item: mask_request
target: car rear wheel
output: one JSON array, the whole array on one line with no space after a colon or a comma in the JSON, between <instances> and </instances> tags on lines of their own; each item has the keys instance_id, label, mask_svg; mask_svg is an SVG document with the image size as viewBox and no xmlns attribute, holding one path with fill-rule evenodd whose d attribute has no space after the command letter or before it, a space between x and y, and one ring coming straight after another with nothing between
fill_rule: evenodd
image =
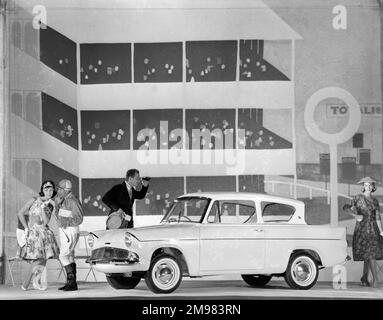
<instances>
[{"instance_id":1,"label":"car rear wheel","mask_svg":"<svg viewBox=\"0 0 383 320\"><path fill-rule=\"evenodd\" d=\"M153 259L150 266L149 270L146 274L145 279L147 285L150 290L155 293L170 293L177 289L181 282L182 278L182 271L181 266L177 259L171 255L165 254L160 254Z\"/></svg>"},{"instance_id":2,"label":"car rear wheel","mask_svg":"<svg viewBox=\"0 0 383 320\"><path fill-rule=\"evenodd\" d=\"M242 279L249 285L255 287L261 287L266 285L271 280L272 276L266 275L241 275Z\"/></svg>"},{"instance_id":3,"label":"car rear wheel","mask_svg":"<svg viewBox=\"0 0 383 320\"><path fill-rule=\"evenodd\" d=\"M319 273L318 264L310 255L301 253L293 254L290 260L287 269L285 273L285 280L290 287L294 289L302 289L307 290L314 286L317 280Z\"/></svg>"},{"instance_id":4,"label":"car rear wheel","mask_svg":"<svg viewBox=\"0 0 383 320\"><path fill-rule=\"evenodd\" d=\"M109 274L111 275L106 275L107 283L115 289L132 289L136 287L139 283L141 279L140 277L134 276L126 276L122 274Z\"/></svg>"}]
</instances>

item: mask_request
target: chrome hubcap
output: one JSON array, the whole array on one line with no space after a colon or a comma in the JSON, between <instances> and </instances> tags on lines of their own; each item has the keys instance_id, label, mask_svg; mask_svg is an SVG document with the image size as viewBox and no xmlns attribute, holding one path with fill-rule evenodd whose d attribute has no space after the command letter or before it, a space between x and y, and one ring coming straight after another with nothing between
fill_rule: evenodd
<instances>
[{"instance_id":1,"label":"chrome hubcap","mask_svg":"<svg viewBox=\"0 0 383 320\"><path fill-rule=\"evenodd\" d=\"M294 262L292 266L292 275L296 283L300 285L305 286L310 285L315 278L316 274L316 272L315 263L310 259L306 257L298 257Z\"/></svg>"},{"instance_id":2,"label":"chrome hubcap","mask_svg":"<svg viewBox=\"0 0 383 320\"><path fill-rule=\"evenodd\" d=\"M176 285L179 279L180 275L180 270L177 264L173 259L165 258L158 261L153 268L152 275L153 280L157 287L164 289L169 289Z\"/></svg>"},{"instance_id":3,"label":"chrome hubcap","mask_svg":"<svg viewBox=\"0 0 383 320\"><path fill-rule=\"evenodd\" d=\"M162 284L166 284L169 283L174 276L174 272L173 271L169 266L165 264L161 264L161 265L157 267L156 272L156 277Z\"/></svg>"}]
</instances>

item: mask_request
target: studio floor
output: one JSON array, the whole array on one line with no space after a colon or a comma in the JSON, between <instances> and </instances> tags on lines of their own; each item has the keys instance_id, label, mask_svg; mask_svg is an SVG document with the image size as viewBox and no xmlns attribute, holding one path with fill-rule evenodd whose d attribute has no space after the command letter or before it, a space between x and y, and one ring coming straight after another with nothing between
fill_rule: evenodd
<instances>
[{"instance_id":1,"label":"studio floor","mask_svg":"<svg viewBox=\"0 0 383 320\"><path fill-rule=\"evenodd\" d=\"M142 300L169 299L173 300L176 299L217 299L221 300L244 299L256 300L261 299L383 299L383 283L381 283L382 288L373 288L363 287L358 283L352 282L347 284L347 288L341 289L334 289L332 282L319 282L310 290L291 290L284 281L277 280L271 281L265 288L252 288L242 281L238 280L223 281L194 279L183 281L180 286L175 292L166 295L162 294L155 294L148 290L144 280L133 290L116 290L111 287L105 282L79 282L79 290L74 292L64 292L57 290L63 283L50 283L46 291L38 291L31 288L27 291L21 290L20 286L0 285L0 300L49 299L138 299Z\"/></svg>"}]
</instances>

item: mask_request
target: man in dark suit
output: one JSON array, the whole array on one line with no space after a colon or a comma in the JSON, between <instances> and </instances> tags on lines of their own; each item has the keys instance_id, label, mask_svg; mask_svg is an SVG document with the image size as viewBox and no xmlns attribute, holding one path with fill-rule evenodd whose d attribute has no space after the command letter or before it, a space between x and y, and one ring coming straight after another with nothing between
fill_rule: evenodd
<instances>
[{"instance_id":1,"label":"man in dark suit","mask_svg":"<svg viewBox=\"0 0 383 320\"><path fill-rule=\"evenodd\" d=\"M147 192L149 183L147 178L141 179L138 169L129 169L126 174L126 179L120 184L114 186L103 196L102 200L111 210L109 214L113 212L119 212L124 214L124 219L121 226L119 228L133 228L133 205L135 199L143 199ZM141 185L140 191L135 190Z\"/></svg>"}]
</instances>

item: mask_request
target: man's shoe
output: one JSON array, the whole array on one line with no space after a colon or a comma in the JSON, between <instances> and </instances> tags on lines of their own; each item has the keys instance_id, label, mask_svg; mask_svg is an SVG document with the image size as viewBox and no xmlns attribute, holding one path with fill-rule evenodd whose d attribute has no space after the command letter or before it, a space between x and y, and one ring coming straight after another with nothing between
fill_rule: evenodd
<instances>
[{"instance_id":1,"label":"man's shoe","mask_svg":"<svg viewBox=\"0 0 383 320\"><path fill-rule=\"evenodd\" d=\"M58 288L58 290L65 290L67 288L68 284L67 282L63 287Z\"/></svg>"},{"instance_id":2,"label":"man's shoe","mask_svg":"<svg viewBox=\"0 0 383 320\"><path fill-rule=\"evenodd\" d=\"M71 284L69 284L65 289L64 287L63 291L74 291L78 290L77 283L75 282Z\"/></svg>"},{"instance_id":3,"label":"man's shoe","mask_svg":"<svg viewBox=\"0 0 383 320\"><path fill-rule=\"evenodd\" d=\"M65 285L57 289L60 290L64 290L68 287L69 283L69 274L72 273L72 264L71 264L64 266L66 272L67 278Z\"/></svg>"},{"instance_id":4,"label":"man's shoe","mask_svg":"<svg viewBox=\"0 0 383 320\"><path fill-rule=\"evenodd\" d=\"M68 277L69 279L67 287L62 290L67 291L74 291L78 290L77 284L76 282L76 278L73 272L68 275Z\"/></svg>"},{"instance_id":5,"label":"man's shoe","mask_svg":"<svg viewBox=\"0 0 383 320\"><path fill-rule=\"evenodd\" d=\"M77 284L76 281L76 267L75 263L73 263L70 265L71 267L70 273L69 271L67 275L68 279L68 283L67 287L62 290L67 291L74 291L78 290Z\"/></svg>"}]
</instances>

